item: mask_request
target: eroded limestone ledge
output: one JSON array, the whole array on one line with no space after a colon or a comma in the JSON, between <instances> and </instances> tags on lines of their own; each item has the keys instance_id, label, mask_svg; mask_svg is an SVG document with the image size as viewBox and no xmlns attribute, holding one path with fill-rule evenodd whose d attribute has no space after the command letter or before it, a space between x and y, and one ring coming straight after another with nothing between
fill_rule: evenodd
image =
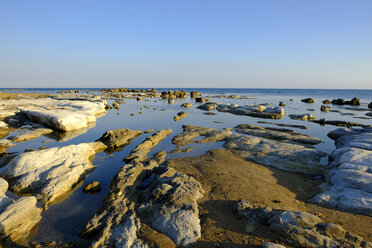
<instances>
[{"instance_id":1,"label":"eroded limestone ledge","mask_svg":"<svg viewBox=\"0 0 372 248\"><path fill-rule=\"evenodd\" d=\"M236 104L226 104L213 102L209 102L201 105L196 108L209 111L216 110L220 112L226 112L238 115L244 115L261 118L278 119L280 119L284 117L285 113L284 109L279 107L268 107L265 105L254 105L240 106Z\"/></svg>"},{"instance_id":2,"label":"eroded limestone ledge","mask_svg":"<svg viewBox=\"0 0 372 248\"><path fill-rule=\"evenodd\" d=\"M48 98L40 98L38 99L16 99L0 100L0 105L5 105L4 109L0 109L0 116L4 117L13 115L19 112L25 114L31 121L43 124L57 131L70 131L88 127L88 123L95 122L97 117L106 113L105 106L106 102L101 100L86 99L84 100L71 100Z\"/></svg>"},{"instance_id":3,"label":"eroded limestone ledge","mask_svg":"<svg viewBox=\"0 0 372 248\"><path fill-rule=\"evenodd\" d=\"M37 201L35 197L31 196L27 197L22 197L18 200L14 200L6 196L5 194L8 188L8 183L2 178L0 178L0 240L2 240L9 237L12 241L16 241L21 238L28 236L31 230L41 219L41 214L42 210L36 206Z\"/></svg>"},{"instance_id":4,"label":"eroded limestone ledge","mask_svg":"<svg viewBox=\"0 0 372 248\"><path fill-rule=\"evenodd\" d=\"M152 228L167 235L178 245L186 245L194 242L200 237L201 232L197 201L204 192L200 184L193 178L167 167L159 166L164 160L166 155L164 151L154 155L152 159L147 159L147 155L153 147L170 134L171 130L161 130L152 135L134 149L128 159L129 163L123 166L111 182L110 190L103 203L81 232L81 236L93 238L92 247L148 247L137 235L143 221Z\"/></svg>"},{"instance_id":5,"label":"eroded limestone ledge","mask_svg":"<svg viewBox=\"0 0 372 248\"><path fill-rule=\"evenodd\" d=\"M358 128L348 129L340 128L333 131L328 134L329 137L335 140L336 149L329 157L329 165L333 168L328 175L328 183L324 192L316 196L313 200L318 203L331 206L341 210L347 210L372 216L372 128L368 127L362 129Z\"/></svg>"},{"instance_id":6,"label":"eroded limestone ledge","mask_svg":"<svg viewBox=\"0 0 372 248\"><path fill-rule=\"evenodd\" d=\"M278 168L287 171L297 172L305 174L323 174L325 168L319 165L320 158L326 155L310 145L297 144L293 141L300 141L303 143L317 143L321 140L302 134L296 133L292 133L261 128L249 129L247 125L238 126L237 130L243 133L247 132L251 135L232 134L231 129L225 129L221 130L210 128L201 127L189 125L183 125L183 132L173 138L172 142L178 146L183 146L192 143L203 143L224 141L224 147L238 152L240 156L249 160L262 164ZM272 138L275 140L261 138L253 136L254 134L268 138ZM198 141L194 139L200 136L206 137Z\"/></svg>"},{"instance_id":7,"label":"eroded limestone ledge","mask_svg":"<svg viewBox=\"0 0 372 248\"><path fill-rule=\"evenodd\" d=\"M46 204L62 196L72 189L75 185L86 177L94 168L90 159L98 152L106 148L104 144L100 142L93 142L91 143L84 143L77 145L71 145L63 147L55 147L43 150L24 153L17 156L7 165L1 175L4 178L9 182L11 191L20 194L31 194L37 197L37 199Z\"/></svg>"}]
</instances>

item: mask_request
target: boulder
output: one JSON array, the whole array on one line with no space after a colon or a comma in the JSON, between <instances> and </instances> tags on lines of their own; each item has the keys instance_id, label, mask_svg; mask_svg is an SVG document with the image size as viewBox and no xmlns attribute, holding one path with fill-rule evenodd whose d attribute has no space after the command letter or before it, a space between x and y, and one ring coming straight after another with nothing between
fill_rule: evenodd
<instances>
[{"instance_id":1,"label":"boulder","mask_svg":"<svg viewBox=\"0 0 372 248\"><path fill-rule=\"evenodd\" d=\"M331 101L327 99L328 100L325 100L324 99L323 104L331 104Z\"/></svg>"},{"instance_id":2,"label":"boulder","mask_svg":"<svg viewBox=\"0 0 372 248\"><path fill-rule=\"evenodd\" d=\"M372 109L372 102L368 104L368 108Z\"/></svg>"},{"instance_id":3,"label":"boulder","mask_svg":"<svg viewBox=\"0 0 372 248\"><path fill-rule=\"evenodd\" d=\"M309 103L314 103L315 101L311 98L304 98L306 99L301 99L302 102Z\"/></svg>"},{"instance_id":4,"label":"boulder","mask_svg":"<svg viewBox=\"0 0 372 248\"><path fill-rule=\"evenodd\" d=\"M357 105L361 105L360 100L361 99L359 99L355 97L356 98L351 99L353 100L347 101L344 103L347 105L355 105L353 106Z\"/></svg>"},{"instance_id":5,"label":"boulder","mask_svg":"<svg viewBox=\"0 0 372 248\"><path fill-rule=\"evenodd\" d=\"M191 108L192 107L192 103L183 103L181 106L181 107L186 108Z\"/></svg>"},{"instance_id":6,"label":"boulder","mask_svg":"<svg viewBox=\"0 0 372 248\"><path fill-rule=\"evenodd\" d=\"M278 102L280 103L277 105L282 106L286 106L286 104L282 102Z\"/></svg>"},{"instance_id":7,"label":"boulder","mask_svg":"<svg viewBox=\"0 0 372 248\"><path fill-rule=\"evenodd\" d=\"M326 112L330 111L330 107L328 106L322 105L320 109L322 112Z\"/></svg>"},{"instance_id":8,"label":"boulder","mask_svg":"<svg viewBox=\"0 0 372 248\"><path fill-rule=\"evenodd\" d=\"M340 98L338 99L334 99L332 100L332 104L337 105L344 105L345 104L345 100Z\"/></svg>"},{"instance_id":9,"label":"boulder","mask_svg":"<svg viewBox=\"0 0 372 248\"><path fill-rule=\"evenodd\" d=\"M104 144L100 142L95 142L91 143L84 143L77 145L71 145L63 147L55 147L38 151L33 151L21 154L14 158L5 168L1 175L4 178L9 182L11 191L20 194L30 194L34 195L43 203L47 204L62 196L72 189L75 185L85 178L94 168L89 158L97 152L106 148Z\"/></svg>"}]
</instances>

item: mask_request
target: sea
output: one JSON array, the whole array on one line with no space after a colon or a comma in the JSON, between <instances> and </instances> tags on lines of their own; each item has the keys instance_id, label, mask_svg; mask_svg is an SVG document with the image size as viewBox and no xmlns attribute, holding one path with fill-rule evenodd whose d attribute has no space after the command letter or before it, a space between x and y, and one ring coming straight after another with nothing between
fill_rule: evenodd
<instances>
[{"instance_id":1,"label":"sea","mask_svg":"<svg viewBox=\"0 0 372 248\"><path fill-rule=\"evenodd\" d=\"M214 115L205 115L203 111L196 108L199 104L189 97L175 100L174 104L168 104L167 100L151 98L147 100L126 99L126 103L120 105L120 110L112 109L86 129L66 133L45 135L33 140L21 143L14 147L8 149L8 153L18 154L24 152L25 149L38 149L43 146L47 148L94 141L98 139L108 130L122 128L145 131L151 129L164 129L171 128L174 132L152 150L149 156L164 149L168 153L167 159L189 156L199 156L204 154L209 150L222 148L222 142L201 144L192 144L185 146L194 148L191 152L170 153L177 148L171 142L173 137L182 132L182 125L187 124L220 129L227 128L232 128L240 124L252 124L267 127L278 127L274 124L293 124L305 126L309 129L293 129L297 132L303 133L320 138L323 142L314 147L319 150L329 154L335 147L333 141L326 135L331 131L339 127L330 125L322 126L313 122L289 119L288 114L311 114L319 119L348 121L372 126L372 117L365 114L371 113L372 109L368 109L368 104L372 102L372 90L315 89L281 89L193 88L156 88L158 92L172 90L198 91L213 102L231 103L240 105L263 104L270 104L277 107L280 101L286 104L284 108L286 114L284 118L279 120L271 120L219 112ZM110 183L113 177L124 164L123 160L130 152L136 146L152 133L141 135L120 151L110 154L103 152L97 153L92 163L97 167L82 183L78 185L62 199L49 206L47 210L42 213L42 220L27 240L40 242L54 240L73 241L78 239L80 230L101 204L109 189ZM38 93L55 94L61 91L72 90L79 90L83 93L88 92L99 95L102 88L30 88L17 89L0 88L1 92L22 93ZM320 108L323 100L341 99L350 100L355 97L360 98L361 106L343 106L329 105L334 112L321 112ZM99 181L102 186L101 192L94 194L84 194L81 186L93 181ZM185 111L189 113L188 117L177 122L173 121L173 117L180 111ZM252 99L242 99L220 98L221 93L226 96L232 95L249 96ZM301 99L312 97L316 102L312 104L301 102ZM192 103L193 107L185 110L179 106L186 102ZM321 163L327 165L327 157L325 156ZM273 124L263 124L259 121L267 121ZM112 104L113 100L108 100L108 104ZM19 197L12 194L10 195L15 198ZM17 131L9 135L15 135Z\"/></svg>"}]
</instances>

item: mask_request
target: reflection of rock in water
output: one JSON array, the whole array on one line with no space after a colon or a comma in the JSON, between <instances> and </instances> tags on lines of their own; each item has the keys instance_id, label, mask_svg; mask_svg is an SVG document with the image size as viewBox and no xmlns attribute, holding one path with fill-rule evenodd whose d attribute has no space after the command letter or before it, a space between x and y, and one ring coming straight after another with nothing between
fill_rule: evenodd
<instances>
[{"instance_id":1,"label":"reflection of rock in water","mask_svg":"<svg viewBox=\"0 0 372 248\"><path fill-rule=\"evenodd\" d=\"M58 132L56 131L49 134L43 135L49 138L53 139L59 142L64 142L74 138L85 133L91 128L95 127L96 123L94 122L90 122L92 123L88 123L88 125L86 128L82 128L77 130L66 132Z\"/></svg>"}]
</instances>

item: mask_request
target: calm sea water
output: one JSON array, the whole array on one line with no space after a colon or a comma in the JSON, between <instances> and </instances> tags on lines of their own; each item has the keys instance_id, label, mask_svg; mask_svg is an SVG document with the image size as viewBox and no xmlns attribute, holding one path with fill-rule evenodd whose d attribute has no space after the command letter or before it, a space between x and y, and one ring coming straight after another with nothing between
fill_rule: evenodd
<instances>
[{"instance_id":1,"label":"calm sea water","mask_svg":"<svg viewBox=\"0 0 372 248\"><path fill-rule=\"evenodd\" d=\"M109 110L106 115L99 118L95 124L84 130L57 135L46 135L34 140L21 143L12 148L8 149L8 152L21 153L27 148L52 147L96 141L105 131L120 128L128 128L137 130L160 129L171 128L174 132L151 151L150 155L165 149L168 153L167 159L185 156L199 156L211 149L222 148L222 143L202 144L191 144L185 147L194 147L195 149L189 153L170 154L169 152L176 148L171 142L172 138L182 131L182 124L189 124L217 128L231 128L237 125L245 123L266 126L274 126L267 124L258 124L257 121L269 121L275 123L281 123L303 125L308 126L307 130L298 129L295 131L315 136L324 141L315 148L328 153L334 149L333 141L327 137L327 133L338 127L332 126L322 126L309 122L289 119L288 115L310 113L319 118L349 121L372 125L372 119L365 119L366 115L370 111L366 109L368 104L372 101L372 90L318 90L288 89L184 89L188 91L196 90L210 96L224 93L228 95L236 94L252 96L256 99L232 99L220 98L210 99L214 101L228 103L235 103L240 105L270 103L276 107L280 100L288 105L284 108L287 114L282 120L268 120L217 112L215 116L204 115L202 110L197 109L193 99L177 99L174 104L168 104L167 100L155 99L144 100L139 102L133 99L127 99L125 104L120 104L120 110ZM152 133L142 135L122 150L115 153L111 156L103 152L97 154L93 162L97 167L85 180L84 184L93 181L99 181L102 185L102 191L97 194L84 194L81 189L81 185L74 189L66 200L51 206L42 214L43 218L34 233L28 240L35 241L62 240L73 240L78 239L78 234L85 223L95 212L108 192L111 179L124 164L122 159L126 157L134 147L142 141ZM353 110L347 108L351 106L338 106L330 105L332 110L339 110L339 113L331 112L325 113L320 111L321 101L327 99L343 98L348 100L356 96L361 99L362 105ZM184 110L190 113L188 117L178 122L174 122L173 118L181 109L180 105L185 102L190 102L195 105L190 109ZM61 90L70 90L68 89L25 89L18 91L10 91L4 88L0 90L6 92L55 93ZM302 103L301 98L312 97L316 102L312 104ZM100 89L87 89L95 92ZM53 140L48 143L41 143L47 140ZM141 111L142 106L149 106ZM163 108L167 111L158 111ZM169 89L156 89L160 91ZM136 116L130 116L132 112Z\"/></svg>"}]
</instances>

